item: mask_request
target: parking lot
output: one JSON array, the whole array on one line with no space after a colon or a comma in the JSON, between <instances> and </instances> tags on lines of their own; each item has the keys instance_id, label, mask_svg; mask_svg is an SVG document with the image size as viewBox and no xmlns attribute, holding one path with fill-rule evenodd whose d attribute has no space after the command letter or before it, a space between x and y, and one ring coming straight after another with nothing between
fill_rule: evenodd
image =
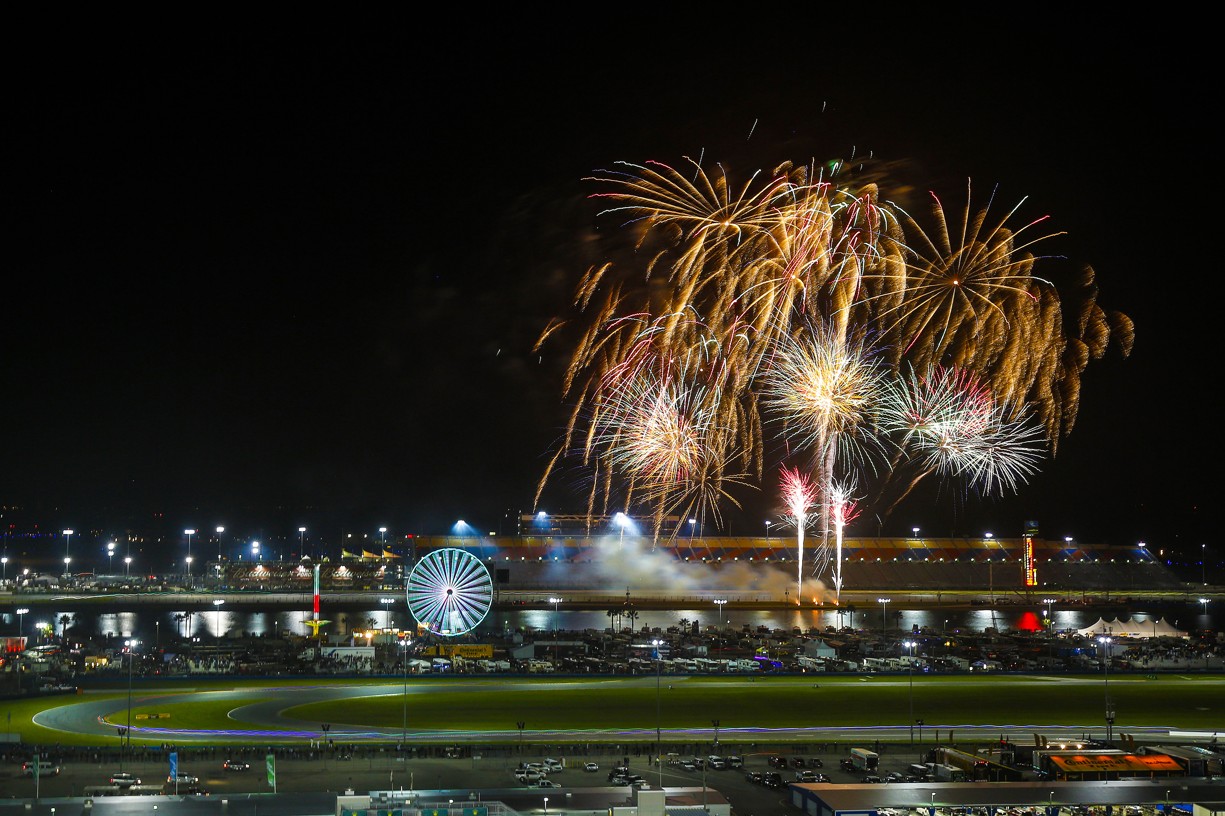
<instances>
[{"instance_id":1,"label":"parking lot","mask_svg":"<svg viewBox=\"0 0 1225 816\"><path fill-rule=\"evenodd\" d=\"M310 758L278 758L275 763L277 792L324 790L363 792L387 789L460 791L534 788L586 788L633 784L643 787L707 787L720 791L739 814L749 814L787 802L786 785L806 773L824 774L831 782L856 783L869 774L841 769L838 761L846 755L829 750L803 754L743 747L744 753L701 756L675 753L659 764L646 754L617 755L611 746L588 746L581 750L554 749L548 754L535 754L529 749L522 760L514 749L497 756L475 753L462 757L398 757L393 751L324 754ZM263 757L247 755L226 768L227 756L180 760L177 771L181 775L177 793L223 794L272 792ZM38 793L43 798L81 796L107 786L120 767L107 762L63 761L58 774L38 779ZM177 792L165 761L126 762L122 771L136 779L137 792ZM9 763L0 770L1 786L6 796L33 797L36 780L24 775L21 763ZM919 752L893 749L882 752L879 773L883 780L889 772L903 774ZM533 776L515 772L534 762ZM549 770L549 760L555 760L554 770Z\"/></svg>"}]
</instances>

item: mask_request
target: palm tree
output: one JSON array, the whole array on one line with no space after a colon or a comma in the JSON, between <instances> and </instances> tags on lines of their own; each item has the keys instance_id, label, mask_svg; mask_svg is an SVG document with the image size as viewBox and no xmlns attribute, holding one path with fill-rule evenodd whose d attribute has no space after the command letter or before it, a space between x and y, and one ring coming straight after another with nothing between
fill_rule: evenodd
<instances>
[{"instance_id":1,"label":"palm tree","mask_svg":"<svg viewBox=\"0 0 1225 816\"><path fill-rule=\"evenodd\" d=\"M67 626L71 621L71 617L67 614L63 614L59 619L61 626L61 640L66 641L66 632Z\"/></svg>"},{"instance_id":2,"label":"palm tree","mask_svg":"<svg viewBox=\"0 0 1225 816\"><path fill-rule=\"evenodd\" d=\"M610 619L610 623L613 627L615 631L617 627L616 621L620 616L621 609L610 609L607 611L607 615Z\"/></svg>"},{"instance_id":3,"label":"palm tree","mask_svg":"<svg viewBox=\"0 0 1225 816\"><path fill-rule=\"evenodd\" d=\"M624 612L624 616L629 620L629 625L632 631L634 625L634 621L638 618L639 614L637 611L631 608L632 609L628 609Z\"/></svg>"}]
</instances>

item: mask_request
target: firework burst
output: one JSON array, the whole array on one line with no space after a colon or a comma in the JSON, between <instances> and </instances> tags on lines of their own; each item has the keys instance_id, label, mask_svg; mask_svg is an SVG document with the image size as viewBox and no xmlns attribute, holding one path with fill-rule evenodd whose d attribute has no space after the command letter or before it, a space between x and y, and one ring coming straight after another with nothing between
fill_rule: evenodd
<instances>
[{"instance_id":1,"label":"firework burst","mask_svg":"<svg viewBox=\"0 0 1225 816\"><path fill-rule=\"evenodd\" d=\"M574 300L578 320L551 322L536 344L559 341L577 327L561 392L574 405L562 439L538 485L537 499L564 454L591 472L588 512L606 511L612 494L650 504L656 517L666 509L694 508L717 515L719 503L734 502L729 487L762 483L769 455L806 447L812 455L826 541L836 514L832 501L835 470L877 480L858 502L870 502L880 524L927 475L964 478L984 493L1017 489L1075 422L1083 368L1114 344L1127 356L1134 340L1130 318L1098 307L1094 273L1088 267L1067 291L1075 300L1065 305L1051 281L1034 275L1036 245L1061 233L1046 231L1044 216L1013 226L1020 204L993 218L991 201L975 210L967 193L964 214L951 218L934 195L931 232L889 200L889 174L857 160L855 175L843 163L781 164L738 185L721 166L713 174L691 160L683 170L661 162L621 163L592 177L604 215L622 219L634 238L623 254L591 266L578 283ZM879 393L883 376L922 386L907 402ZM893 457L878 457L881 423L901 440ZM901 412L882 421L879 402Z\"/></svg>"},{"instance_id":2,"label":"firework burst","mask_svg":"<svg viewBox=\"0 0 1225 816\"><path fill-rule=\"evenodd\" d=\"M797 529L797 559L798 563L797 586L797 603L802 597L805 530L809 522L809 514L818 497L818 489L807 476L795 468L790 469L782 468L780 476L780 483L782 494L788 510L788 517Z\"/></svg>"}]
</instances>

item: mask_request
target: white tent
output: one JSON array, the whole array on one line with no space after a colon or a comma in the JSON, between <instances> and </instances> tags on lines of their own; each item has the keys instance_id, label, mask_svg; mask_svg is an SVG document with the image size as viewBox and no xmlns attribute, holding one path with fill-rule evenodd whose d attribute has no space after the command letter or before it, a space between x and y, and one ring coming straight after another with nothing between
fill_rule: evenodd
<instances>
[{"instance_id":1,"label":"white tent","mask_svg":"<svg viewBox=\"0 0 1225 816\"><path fill-rule=\"evenodd\" d=\"M1178 630L1162 618L1158 620L1151 619L1145 620L1135 620L1124 622L1117 618L1109 622L1099 617L1097 622L1086 628L1077 630L1077 634L1083 636L1098 636L1107 635L1121 637L1141 639L1157 637L1188 637L1189 633Z\"/></svg>"}]
</instances>

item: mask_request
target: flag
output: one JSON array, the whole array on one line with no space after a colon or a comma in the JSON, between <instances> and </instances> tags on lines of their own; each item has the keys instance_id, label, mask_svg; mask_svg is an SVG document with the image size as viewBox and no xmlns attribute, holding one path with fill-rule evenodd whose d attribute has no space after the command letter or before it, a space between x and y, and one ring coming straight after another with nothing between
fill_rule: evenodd
<instances>
[{"instance_id":1,"label":"flag","mask_svg":"<svg viewBox=\"0 0 1225 816\"><path fill-rule=\"evenodd\" d=\"M276 783L275 759L273 754L266 754L266 763L267 783L275 789Z\"/></svg>"},{"instance_id":2,"label":"flag","mask_svg":"<svg viewBox=\"0 0 1225 816\"><path fill-rule=\"evenodd\" d=\"M401 556L385 548L384 547L382 557L385 558L401 558Z\"/></svg>"},{"instance_id":3,"label":"flag","mask_svg":"<svg viewBox=\"0 0 1225 816\"><path fill-rule=\"evenodd\" d=\"M173 780L177 775L177 752L172 752L168 754L169 764L169 775Z\"/></svg>"}]
</instances>

